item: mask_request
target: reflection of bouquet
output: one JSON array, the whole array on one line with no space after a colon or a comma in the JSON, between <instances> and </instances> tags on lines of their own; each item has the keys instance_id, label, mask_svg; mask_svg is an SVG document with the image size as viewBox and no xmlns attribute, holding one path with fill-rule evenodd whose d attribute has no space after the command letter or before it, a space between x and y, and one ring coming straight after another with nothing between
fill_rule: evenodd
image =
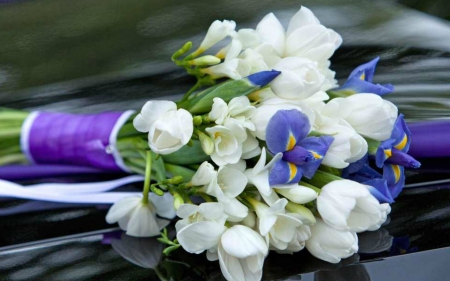
<instances>
[{"instance_id":1,"label":"reflection of bouquet","mask_svg":"<svg viewBox=\"0 0 450 281\"><path fill-rule=\"evenodd\" d=\"M321 25L311 11L302 6L285 30L273 14L269 14L253 29L236 30L234 21L214 21L199 48L189 54L192 44L188 41L171 59L197 78L197 84L178 102L157 100L147 102L139 113L106 113L88 116L2 111L0 117L4 124L0 128L0 160L3 164L30 161L40 164L65 164L68 172L76 166L87 166L100 170L133 172L145 175L143 196L124 197L112 206L106 218L109 223L117 223L132 236L156 236L169 223L155 215L168 216L173 212L172 202L180 219L176 225L177 239L172 241L165 236L159 240L169 245L166 253L181 247L192 253L207 252L208 260L219 260L222 271L227 280L257 280L261 278L264 259L270 249L282 253L295 253L305 248L319 259L334 263L355 253L358 248L356 233L377 229L385 222L392 203L404 186L404 168L418 168L421 164L407 154L410 144L410 132L396 106L380 97L393 91L393 86L372 83L378 58L356 68L342 87L338 87L329 59L342 40L336 32ZM232 41L215 55L202 55L206 50L228 37Z\"/></svg>"}]
</instances>

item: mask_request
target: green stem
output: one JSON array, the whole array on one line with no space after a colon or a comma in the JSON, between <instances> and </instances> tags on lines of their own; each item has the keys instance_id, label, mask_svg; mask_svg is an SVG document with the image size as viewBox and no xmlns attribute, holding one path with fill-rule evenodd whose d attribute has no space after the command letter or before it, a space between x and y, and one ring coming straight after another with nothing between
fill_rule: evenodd
<instances>
[{"instance_id":1,"label":"green stem","mask_svg":"<svg viewBox=\"0 0 450 281\"><path fill-rule=\"evenodd\" d=\"M320 171L322 170L317 170L313 178L311 179L304 179L305 182L310 184L316 187L320 188L329 183L336 180L342 180L342 178L326 172Z\"/></svg>"},{"instance_id":2,"label":"green stem","mask_svg":"<svg viewBox=\"0 0 450 281\"><path fill-rule=\"evenodd\" d=\"M145 179L144 184L143 197L142 202L145 204L147 204L149 199L148 200L148 196L150 189L151 172L152 158L151 151L149 150L147 150L146 155L146 162Z\"/></svg>"},{"instance_id":3,"label":"green stem","mask_svg":"<svg viewBox=\"0 0 450 281\"><path fill-rule=\"evenodd\" d=\"M181 100L181 102L187 100L191 94L199 88L200 88L202 84L200 80L198 79L195 85L185 94Z\"/></svg>"},{"instance_id":4,"label":"green stem","mask_svg":"<svg viewBox=\"0 0 450 281\"><path fill-rule=\"evenodd\" d=\"M301 181L298 183L303 186L307 187L315 191L315 192L320 194L321 190L322 189L318 188L317 187L305 182Z\"/></svg>"}]
</instances>

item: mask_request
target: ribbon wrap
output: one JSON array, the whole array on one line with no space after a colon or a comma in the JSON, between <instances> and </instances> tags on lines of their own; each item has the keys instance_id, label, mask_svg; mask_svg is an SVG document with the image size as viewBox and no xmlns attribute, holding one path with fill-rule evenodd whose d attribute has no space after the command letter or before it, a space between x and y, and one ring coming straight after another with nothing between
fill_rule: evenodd
<instances>
[{"instance_id":1,"label":"ribbon wrap","mask_svg":"<svg viewBox=\"0 0 450 281\"><path fill-rule=\"evenodd\" d=\"M34 112L29 115L22 126L21 139L21 144L22 150L32 164L58 164L91 167L107 171L122 171L129 172L116 148L117 135L121 127L131 115L134 111L127 111L125 112L109 112L87 115L75 114L40 112Z\"/></svg>"}]
</instances>

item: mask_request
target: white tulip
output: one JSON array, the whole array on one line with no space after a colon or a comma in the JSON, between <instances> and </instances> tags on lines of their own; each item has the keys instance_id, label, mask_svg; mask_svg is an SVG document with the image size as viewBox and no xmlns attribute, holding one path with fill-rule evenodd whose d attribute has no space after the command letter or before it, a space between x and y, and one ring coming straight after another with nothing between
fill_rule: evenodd
<instances>
[{"instance_id":1,"label":"white tulip","mask_svg":"<svg viewBox=\"0 0 450 281\"><path fill-rule=\"evenodd\" d=\"M312 189L308 187L303 186L296 183L297 184L279 185L273 186L274 190L291 201L298 204L304 204L312 201L316 199L317 197L317 192Z\"/></svg>"},{"instance_id":2,"label":"white tulip","mask_svg":"<svg viewBox=\"0 0 450 281\"><path fill-rule=\"evenodd\" d=\"M266 166L266 151L263 146L260 158L254 167L245 171L245 175L247 176L249 183L253 184L258 190L262 195L269 196L272 191L269 184L269 173L271 168L275 163L277 161L282 158L282 153L279 153L274 156L270 162Z\"/></svg>"},{"instance_id":3,"label":"white tulip","mask_svg":"<svg viewBox=\"0 0 450 281\"><path fill-rule=\"evenodd\" d=\"M325 185L321 190L321 192L317 199L317 208L323 220L333 228L344 231L361 232L368 230L376 230L386 221L387 215L390 211L390 207L388 203L380 204L376 198L370 194L369 190L366 186L351 180L336 180Z\"/></svg>"},{"instance_id":4,"label":"white tulip","mask_svg":"<svg viewBox=\"0 0 450 281\"><path fill-rule=\"evenodd\" d=\"M232 79L236 80L240 79L249 75L251 70L251 66L245 61L239 58L235 58L213 66L199 70L203 73L210 75L214 79L216 79L224 77L228 77Z\"/></svg>"},{"instance_id":5,"label":"white tulip","mask_svg":"<svg viewBox=\"0 0 450 281\"><path fill-rule=\"evenodd\" d=\"M197 186L201 186L209 184L213 179L217 177L217 173L212 165L206 161L205 161L199 167L194 175L191 180L191 184Z\"/></svg>"},{"instance_id":6,"label":"white tulip","mask_svg":"<svg viewBox=\"0 0 450 281\"><path fill-rule=\"evenodd\" d=\"M136 129L141 132L148 132L148 140L150 149L156 153L161 154L169 154L175 152L188 143L193 133L193 117L189 112L183 109L177 110L176 103L169 101L148 101L143 107L140 114L136 116L133 122Z\"/></svg>"},{"instance_id":7,"label":"white tulip","mask_svg":"<svg viewBox=\"0 0 450 281\"><path fill-rule=\"evenodd\" d=\"M255 281L261 280L264 260L268 253L268 246L262 237L255 231L243 225L235 225L225 231L220 240L220 244L218 246L218 257L221 270L227 281L242 281L244 280Z\"/></svg>"},{"instance_id":8,"label":"white tulip","mask_svg":"<svg viewBox=\"0 0 450 281\"><path fill-rule=\"evenodd\" d=\"M321 112L324 115L340 118L347 122L361 135L380 141L384 141L390 137L394 124L397 118L398 112L397 107L390 102L381 98L379 95L366 93L362 94L358 94L345 98L336 98L327 103Z\"/></svg>"},{"instance_id":9,"label":"white tulip","mask_svg":"<svg viewBox=\"0 0 450 281\"><path fill-rule=\"evenodd\" d=\"M264 101L261 105L257 107L255 114L252 116L251 120L255 125L255 136L261 140L265 140L266 129L268 123L274 114L279 110L285 110L296 109L305 114L309 118L310 124L314 124L315 120L315 116L314 112L304 105L298 104L293 104L277 98L271 98Z\"/></svg>"},{"instance_id":10,"label":"white tulip","mask_svg":"<svg viewBox=\"0 0 450 281\"><path fill-rule=\"evenodd\" d=\"M240 159L242 154L242 146L243 142L247 139L247 134L244 128L236 122L231 121L224 125L226 126L219 125L205 129L214 142L214 151L211 155L211 159L219 166L223 166L227 164L233 164L237 163Z\"/></svg>"},{"instance_id":11,"label":"white tulip","mask_svg":"<svg viewBox=\"0 0 450 281\"><path fill-rule=\"evenodd\" d=\"M324 223L321 219L317 219L316 225L310 226L311 236L306 242L306 248L315 257L331 263L339 263L341 259L349 257L358 251L358 238L355 232L337 230Z\"/></svg>"},{"instance_id":12,"label":"white tulip","mask_svg":"<svg viewBox=\"0 0 450 281\"><path fill-rule=\"evenodd\" d=\"M275 95L281 98L292 100L302 100L310 97L322 89L325 81L325 77L319 70L316 62L310 60L305 58L292 57L288 57L279 61L274 67L275 70L281 71L281 74L270 83L270 87Z\"/></svg>"},{"instance_id":13,"label":"white tulip","mask_svg":"<svg viewBox=\"0 0 450 281\"><path fill-rule=\"evenodd\" d=\"M293 238L288 244L286 248L287 249L282 250L272 247L269 249L274 250L278 253L283 254L292 254L300 251L305 248L306 242L311 236L311 233L310 226L304 225L302 225L296 228L296 232Z\"/></svg>"},{"instance_id":14,"label":"white tulip","mask_svg":"<svg viewBox=\"0 0 450 281\"><path fill-rule=\"evenodd\" d=\"M142 203L142 196L134 196L126 197L116 202L109 210L106 216L106 221L111 224L118 222L120 228L125 231L127 235L138 237L148 237L160 235L160 230L169 224L170 220L161 219L156 217L156 214L168 218L173 218L175 214L173 207L173 197L168 193L161 197L155 195L149 194L149 199L148 203Z\"/></svg>"},{"instance_id":15,"label":"white tulip","mask_svg":"<svg viewBox=\"0 0 450 281\"><path fill-rule=\"evenodd\" d=\"M351 163L355 162L363 157L368 152L368 145L365 139L356 132L348 123L341 119L330 118L316 114L316 131L324 134L333 136L334 140L328 150L321 164L340 169L347 167Z\"/></svg>"},{"instance_id":16,"label":"white tulip","mask_svg":"<svg viewBox=\"0 0 450 281\"><path fill-rule=\"evenodd\" d=\"M234 35L235 31L236 24L234 21L226 20L221 21L217 20L211 24L208 30L206 35L199 47L198 52L200 53L208 49L214 45L228 36Z\"/></svg>"}]
</instances>

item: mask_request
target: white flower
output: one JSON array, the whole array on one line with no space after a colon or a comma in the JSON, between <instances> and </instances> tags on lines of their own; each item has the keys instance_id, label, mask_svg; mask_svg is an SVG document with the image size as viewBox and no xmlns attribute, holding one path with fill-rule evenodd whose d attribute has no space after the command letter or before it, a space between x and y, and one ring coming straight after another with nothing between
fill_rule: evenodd
<instances>
[{"instance_id":1,"label":"white flower","mask_svg":"<svg viewBox=\"0 0 450 281\"><path fill-rule=\"evenodd\" d=\"M221 21L217 20L213 22L209 28L205 37L200 45L199 49L199 53L200 53L208 49L214 45L228 36L234 35L235 31L236 24L234 21L226 20Z\"/></svg>"},{"instance_id":2,"label":"white flower","mask_svg":"<svg viewBox=\"0 0 450 281\"><path fill-rule=\"evenodd\" d=\"M208 260L213 261L219 259L220 267L225 278L230 281L252 280L256 281L261 279L262 275L262 269L264 260L268 253L268 246L262 237L256 232L248 227L241 225L236 225L228 229L224 226L214 221L204 221L191 224L181 229L177 234L177 238L180 244L187 252L198 254L206 250Z\"/></svg>"},{"instance_id":3,"label":"white flower","mask_svg":"<svg viewBox=\"0 0 450 281\"><path fill-rule=\"evenodd\" d=\"M390 137L398 112L397 107L390 102L381 98L379 95L366 93L362 94L358 94L345 98L336 98L327 103L321 112L324 115L343 119L347 122L361 135L380 141L384 141Z\"/></svg>"},{"instance_id":4,"label":"white flower","mask_svg":"<svg viewBox=\"0 0 450 281\"><path fill-rule=\"evenodd\" d=\"M325 78L317 67L317 63L305 58L291 57L287 57L278 62L273 68L281 72L282 73L270 83L270 87L275 95L282 98L292 100L300 100L310 97L322 89L325 81Z\"/></svg>"},{"instance_id":5,"label":"white flower","mask_svg":"<svg viewBox=\"0 0 450 281\"><path fill-rule=\"evenodd\" d=\"M255 50L251 49L245 49L239 56L239 58L245 61L250 67L250 74L251 74L262 71L270 70L270 69L266 63L266 59L267 60L271 61L269 57L265 58L264 57L263 55Z\"/></svg>"},{"instance_id":6,"label":"white flower","mask_svg":"<svg viewBox=\"0 0 450 281\"><path fill-rule=\"evenodd\" d=\"M269 184L269 173L271 168L275 163L277 161L282 158L282 153L279 153L274 156L270 162L266 166L266 151L263 146L260 158L254 167L245 171L245 175L247 176L249 183L253 184L258 190L262 195L269 196L272 191Z\"/></svg>"},{"instance_id":7,"label":"white flower","mask_svg":"<svg viewBox=\"0 0 450 281\"><path fill-rule=\"evenodd\" d=\"M262 237L255 231L243 225L235 225L227 230L221 237L218 247L218 257L221 270L224 276L228 281L261 280L264 260L268 253L268 248L266 243Z\"/></svg>"},{"instance_id":8,"label":"white flower","mask_svg":"<svg viewBox=\"0 0 450 281\"><path fill-rule=\"evenodd\" d=\"M242 50L248 48L255 47L261 43L258 33L252 29L240 29L239 31L231 36L233 38L231 43L217 53L216 56L221 58L225 58L225 61L227 61L238 57Z\"/></svg>"},{"instance_id":9,"label":"white flower","mask_svg":"<svg viewBox=\"0 0 450 281\"><path fill-rule=\"evenodd\" d=\"M181 218L175 225L176 231L179 232L183 228L193 223L204 221L214 221L219 224L224 225L227 217L224 213L223 209L222 204L214 202L207 202L199 205L189 204L184 204L179 207L177 211L177 216Z\"/></svg>"},{"instance_id":10,"label":"white flower","mask_svg":"<svg viewBox=\"0 0 450 281\"><path fill-rule=\"evenodd\" d=\"M341 261L341 259L349 257L358 251L358 238L355 232L337 230L324 223L321 219L317 219L316 225L310 226L311 236L306 242L306 248L312 255L322 260L332 263L337 263Z\"/></svg>"},{"instance_id":11,"label":"white flower","mask_svg":"<svg viewBox=\"0 0 450 281\"><path fill-rule=\"evenodd\" d=\"M191 180L191 184L195 185L196 186L201 186L209 184L213 179L217 177L217 173L212 165L206 161L205 161L199 167L194 175Z\"/></svg>"},{"instance_id":12,"label":"white flower","mask_svg":"<svg viewBox=\"0 0 450 281\"><path fill-rule=\"evenodd\" d=\"M203 191L208 194L217 198L218 202L222 204L225 213L229 216L227 220L235 222L242 221L248 214L248 208L235 198L240 195L244 190L248 182L247 177L240 171L234 168L226 166L220 167L216 178L212 180L210 184L204 186Z\"/></svg>"},{"instance_id":13,"label":"white flower","mask_svg":"<svg viewBox=\"0 0 450 281\"><path fill-rule=\"evenodd\" d=\"M333 228L344 231L361 232L368 230L376 230L386 221L387 215L390 211L390 207L388 203L380 204L376 198L372 196L366 186L350 180L336 180L325 185L322 189L320 194L317 199L317 208L323 220Z\"/></svg>"},{"instance_id":14,"label":"white flower","mask_svg":"<svg viewBox=\"0 0 450 281\"><path fill-rule=\"evenodd\" d=\"M134 196L126 197L118 201L111 207L106 216L106 221L111 224L118 222L120 228L125 231L128 235L138 237L147 237L159 235L161 229L168 225L171 222L168 220L157 218L155 214L168 218L173 218L175 214L173 207L173 197L168 193L161 197L149 194L149 202L146 204L142 202L142 196Z\"/></svg>"},{"instance_id":15,"label":"white flower","mask_svg":"<svg viewBox=\"0 0 450 281\"><path fill-rule=\"evenodd\" d=\"M226 126L219 125L205 129L206 131L214 141L214 151L211 155L211 159L219 166L223 166L227 164L234 164L238 162L241 157L242 153L242 148L243 142L247 139L247 135L245 129L241 126L235 122L227 122Z\"/></svg>"},{"instance_id":16,"label":"white flower","mask_svg":"<svg viewBox=\"0 0 450 281\"><path fill-rule=\"evenodd\" d=\"M275 248L281 250L285 250L296 234L296 229L303 224L301 220L295 217L296 216L285 212L285 208L288 203L287 199L283 198L278 200L272 205L270 207L256 200L251 200L250 202L255 209L259 220L259 231L262 236L268 236L270 245Z\"/></svg>"},{"instance_id":17,"label":"white flower","mask_svg":"<svg viewBox=\"0 0 450 281\"><path fill-rule=\"evenodd\" d=\"M293 104L277 98L272 98L265 101L259 106L258 106L254 115L252 116L251 120L255 125L255 129L256 129L254 133L256 137L262 140L265 140L266 129L268 123L274 114L279 110L285 110L296 109L308 116L310 124L314 124L315 118L314 112L310 110L307 106L303 106L299 104Z\"/></svg>"},{"instance_id":18,"label":"white flower","mask_svg":"<svg viewBox=\"0 0 450 281\"><path fill-rule=\"evenodd\" d=\"M281 24L273 13L266 15L257 26L256 30L260 36L262 42L266 43L271 45L280 57L286 57L293 56L307 58L319 62L329 59L342 42L341 37L334 31L323 26L310 10L305 7L301 7L301 9L292 17L286 33Z\"/></svg>"},{"instance_id":19,"label":"white flower","mask_svg":"<svg viewBox=\"0 0 450 281\"><path fill-rule=\"evenodd\" d=\"M317 197L317 192L310 188L305 186L300 185L296 183L296 184L279 185L273 186L274 190L291 201L298 204L304 204L312 201L316 199Z\"/></svg>"},{"instance_id":20,"label":"white flower","mask_svg":"<svg viewBox=\"0 0 450 281\"><path fill-rule=\"evenodd\" d=\"M187 111L183 109L177 110L176 103L169 101L148 101L143 107L140 114L137 115L133 121L133 123L136 129L141 132L148 132L149 146L152 151L159 154L169 154L178 150L189 142L193 132L193 119L191 114Z\"/></svg>"},{"instance_id":21,"label":"white flower","mask_svg":"<svg viewBox=\"0 0 450 281\"><path fill-rule=\"evenodd\" d=\"M241 96L232 99L228 104L222 99L217 97L213 99L213 104L212 109L208 116L212 121L219 125L224 125L229 118L234 120L243 127L253 131L256 129L253 123L250 119L254 114L256 110L256 108L250 104L249 99L245 96Z\"/></svg>"},{"instance_id":22,"label":"white flower","mask_svg":"<svg viewBox=\"0 0 450 281\"><path fill-rule=\"evenodd\" d=\"M292 254L300 251L305 248L306 242L311 236L311 233L310 226L306 225L302 225L296 228L296 232L293 238L288 244L286 248L287 249L282 250L272 247L271 246L271 250L275 250L277 253L286 254Z\"/></svg>"},{"instance_id":23,"label":"white flower","mask_svg":"<svg viewBox=\"0 0 450 281\"><path fill-rule=\"evenodd\" d=\"M236 80L240 79L249 75L251 70L251 66L245 61L241 59L235 58L213 66L207 68L199 69L202 73L210 75L214 79L216 79L224 77L228 77L232 79Z\"/></svg>"},{"instance_id":24,"label":"white flower","mask_svg":"<svg viewBox=\"0 0 450 281\"><path fill-rule=\"evenodd\" d=\"M324 165L340 169L347 167L351 163L355 162L363 157L368 152L368 145L365 139L356 132L348 123L341 119L331 118L316 114L316 121L317 131L324 134L333 136L334 140L328 150L322 162Z\"/></svg>"}]
</instances>

